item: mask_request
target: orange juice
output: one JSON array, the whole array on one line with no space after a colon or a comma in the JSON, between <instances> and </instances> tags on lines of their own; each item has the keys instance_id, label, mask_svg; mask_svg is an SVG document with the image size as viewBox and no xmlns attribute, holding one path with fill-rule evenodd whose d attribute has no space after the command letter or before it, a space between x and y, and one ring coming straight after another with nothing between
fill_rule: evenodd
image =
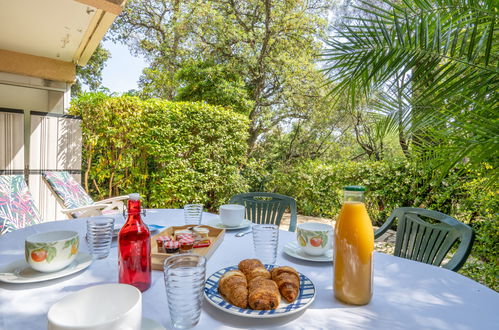
<instances>
[{"instance_id":1,"label":"orange juice","mask_svg":"<svg viewBox=\"0 0 499 330\"><path fill-rule=\"evenodd\" d=\"M355 186L345 187L345 201L339 214L335 228L335 247L334 270L334 289L335 297L344 303L356 305L363 305L368 304L372 296L373 266L374 234L371 222L364 203L363 202L363 188ZM362 189L350 191L347 189Z\"/></svg>"}]
</instances>

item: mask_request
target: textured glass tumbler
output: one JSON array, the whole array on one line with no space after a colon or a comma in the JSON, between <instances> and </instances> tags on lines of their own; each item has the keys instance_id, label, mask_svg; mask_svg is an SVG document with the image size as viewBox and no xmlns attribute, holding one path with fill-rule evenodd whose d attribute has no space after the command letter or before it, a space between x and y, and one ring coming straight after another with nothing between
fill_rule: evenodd
<instances>
[{"instance_id":1,"label":"textured glass tumbler","mask_svg":"<svg viewBox=\"0 0 499 330\"><path fill-rule=\"evenodd\" d=\"M203 209L203 205L201 204L189 204L184 206L184 214L185 224L188 225L199 225L201 222Z\"/></svg>"},{"instance_id":2,"label":"textured glass tumbler","mask_svg":"<svg viewBox=\"0 0 499 330\"><path fill-rule=\"evenodd\" d=\"M107 217L92 217L87 220L87 239L89 250L94 259L101 259L106 258L109 254L113 235L114 227L114 219Z\"/></svg>"},{"instance_id":3,"label":"textured glass tumbler","mask_svg":"<svg viewBox=\"0 0 499 330\"><path fill-rule=\"evenodd\" d=\"M253 225L252 229L254 245L255 253L258 259L259 259L265 264L275 264L276 262L278 243L279 234L279 230L278 225L264 224Z\"/></svg>"},{"instance_id":4,"label":"textured glass tumbler","mask_svg":"<svg viewBox=\"0 0 499 330\"><path fill-rule=\"evenodd\" d=\"M172 327L178 329L188 329L194 327L199 321L201 311L201 307L206 271L206 257L193 254L184 254L169 257L164 262L164 275L166 291Z\"/></svg>"}]
</instances>

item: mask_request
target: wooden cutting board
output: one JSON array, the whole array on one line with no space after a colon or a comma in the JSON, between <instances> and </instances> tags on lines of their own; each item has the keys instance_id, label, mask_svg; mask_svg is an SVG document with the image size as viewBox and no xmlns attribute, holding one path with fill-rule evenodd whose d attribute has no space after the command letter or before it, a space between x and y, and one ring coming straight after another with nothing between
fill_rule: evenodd
<instances>
[{"instance_id":1,"label":"wooden cutting board","mask_svg":"<svg viewBox=\"0 0 499 330\"><path fill-rule=\"evenodd\" d=\"M156 239L160 236L169 236L173 237L174 231L184 229L195 227L204 227L210 229L208 234L211 244L209 247L197 248L193 248L192 253L205 256L208 260L214 252L222 242L226 230L204 225L195 226L193 225L185 225L183 226L175 226L169 227L161 232L151 237L151 255L152 269L157 270L163 270L163 263L166 258L175 254L162 253L158 251Z\"/></svg>"}]
</instances>

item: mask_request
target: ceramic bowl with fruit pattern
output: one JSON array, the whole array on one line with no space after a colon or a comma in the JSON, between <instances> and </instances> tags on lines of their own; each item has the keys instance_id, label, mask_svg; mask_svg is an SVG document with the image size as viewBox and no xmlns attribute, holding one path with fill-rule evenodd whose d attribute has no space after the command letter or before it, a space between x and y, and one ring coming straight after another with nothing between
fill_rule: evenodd
<instances>
[{"instance_id":1,"label":"ceramic bowl with fruit pattern","mask_svg":"<svg viewBox=\"0 0 499 330\"><path fill-rule=\"evenodd\" d=\"M30 236L25 239L25 255L27 263L34 269L41 272L54 272L63 269L73 262L78 252L79 242L79 237L77 232L73 231L53 231L49 232L39 233Z\"/></svg>"},{"instance_id":2,"label":"ceramic bowl with fruit pattern","mask_svg":"<svg viewBox=\"0 0 499 330\"><path fill-rule=\"evenodd\" d=\"M307 222L309 223L302 223L297 226L296 234L297 236L297 242L301 249L307 254L314 256L319 256L325 254L327 250L332 249L332 241L333 227L329 225L321 223Z\"/></svg>"}]
</instances>

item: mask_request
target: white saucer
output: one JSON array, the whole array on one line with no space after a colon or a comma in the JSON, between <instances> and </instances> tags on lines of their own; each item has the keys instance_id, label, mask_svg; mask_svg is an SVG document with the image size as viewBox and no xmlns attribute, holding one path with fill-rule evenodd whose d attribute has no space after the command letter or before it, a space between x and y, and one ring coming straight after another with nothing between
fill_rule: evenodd
<instances>
[{"instance_id":1,"label":"white saucer","mask_svg":"<svg viewBox=\"0 0 499 330\"><path fill-rule=\"evenodd\" d=\"M242 221L240 225L234 226L227 226L222 223L218 217L214 218L212 218L208 220L205 221L206 225L217 228L221 229L232 230L242 229L251 226L252 222L250 220L246 219Z\"/></svg>"},{"instance_id":2,"label":"white saucer","mask_svg":"<svg viewBox=\"0 0 499 330\"><path fill-rule=\"evenodd\" d=\"M323 255L317 256L313 256L305 253L301 249L296 242L297 241L293 241L286 244L285 245L283 251L290 256L300 259L305 260L319 262L331 262L333 259L333 251L332 249L325 251L327 252Z\"/></svg>"},{"instance_id":3,"label":"white saucer","mask_svg":"<svg viewBox=\"0 0 499 330\"><path fill-rule=\"evenodd\" d=\"M0 281L10 283L31 283L44 281L58 278L70 275L80 271L88 267L92 262L92 257L87 253L83 252L79 252L74 261L70 265L63 269L56 272L45 273L34 270L28 265L24 259L15 261L5 266L0 269Z\"/></svg>"},{"instance_id":4,"label":"white saucer","mask_svg":"<svg viewBox=\"0 0 499 330\"><path fill-rule=\"evenodd\" d=\"M142 320L141 326L141 330L165 330L165 327L164 327L160 324L154 320L147 318L143 317Z\"/></svg>"}]
</instances>

